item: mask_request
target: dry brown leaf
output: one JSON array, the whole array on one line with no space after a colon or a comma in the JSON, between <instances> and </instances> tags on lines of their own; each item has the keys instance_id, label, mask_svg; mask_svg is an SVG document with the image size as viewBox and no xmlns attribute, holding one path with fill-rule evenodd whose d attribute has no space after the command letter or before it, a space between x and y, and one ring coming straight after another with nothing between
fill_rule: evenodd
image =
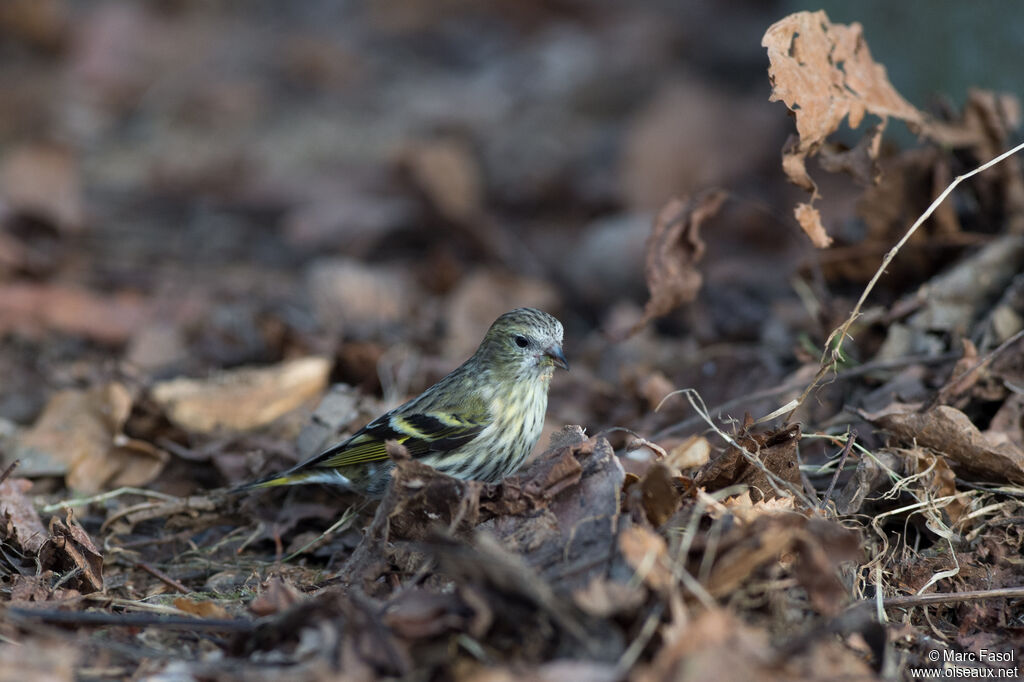
<instances>
[{"instance_id":1,"label":"dry brown leaf","mask_svg":"<svg viewBox=\"0 0 1024 682\"><path fill-rule=\"evenodd\" d=\"M661 210L655 220L652 231L647 241L645 272L650 298L645 306L644 317L632 328L631 333L636 333L652 320L666 314L684 303L694 300L701 286L703 277L695 266L703 257L705 245L699 234L699 229L704 222L716 215L727 197L725 191L713 190L701 194L686 202L676 199L669 201Z\"/></svg>"},{"instance_id":2,"label":"dry brown leaf","mask_svg":"<svg viewBox=\"0 0 1024 682\"><path fill-rule=\"evenodd\" d=\"M820 212L809 203L798 203L794 210L794 215L802 229L816 247L821 248L826 248L831 245L832 239L828 234L822 223Z\"/></svg>"},{"instance_id":3,"label":"dry brown leaf","mask_svg":"<svg viewBox=\"0 0 1024 682\"><path fill-rule=\"evenodd\" d=\"M126 293L104 296L81 289L61 285L12 283L0 285L0 334L13 330L31 336L38 336L50 330L71 334L82 335L102 343L121 344L128 340L149 318L149 310L138 296Z\"/></svg>"},{"instance_id":4,"label":"dry brown leaf","mask_svg":"<svg viewBox=\"0 0 1024 682\"><path fill-rule=\"evenodd\" d=\"M32 482L23 478L8 479L0 482L0 542L10 543L32 555L36 554L47 538L47 532L32 502L25 493L32 488Z\"/></svg>"},{"instance_id":5,"label":"dry brown leaf","mask_svg":"<svg viewBox=\"0 0 1024 682\"><path fill-rule=\"evenodd\" d=\"M52 397L33 427L19 436L15 452L16 456L25 462L25 469L41 473L65 475L68 488L83 493L94 493L108 486L142 486L153 480L160 472L169 458L167 454L148 443L126 438L121 431L131 409L132 396L123 384L114 382L87 390L64 389Z\"/></svg>"},{"instance_id":6,"label":"dry brown leaf","mask_svg":"<svg viewBox=\"0 0 1024 682\"><path fill-rule=\"evenodd\" d=\"M690 437L669 451L665 461L668 466L681 470L702 466L707 463L710 457L711 449L710 443L702 436L696 435Z\"/></svg>"},{"instance_id":7,"label":"dry brown leaf","mask_svg":"<svg viewBox=\"0 0 1024 682\"><path fill-rule=\"evenodd\" d=\"M631 498L633 494L639 495L639 501L648 522L656 528L665 523L679 508L682 496L675 487L673 475L668 466L661 462L655 462L632 489Z\"/></svg>"},{"instance_id":8,"label":"dry brown leaf","mask_svg":"<svg viewBox=\"0 0 1024 682\"><path fill-rule=\"evenodd\" d=\"M221 605L209 600L195 601L186 597L178 597L173 600L174 607L189 614L202 618L219 619L229 619L229 614Z\"/></svg>"},{"instance_id":9,"label":"dry brown leaf","mask_svg":"<svg viewBox=\"0 0 1024 682\"><path fill-rule=\"evenodd\" d=\"M931 469L923 482L932 499L942 498L952 496L957 497L953 501L942 506L949 518L950 524L955 524L962 516L968 506L968 498L958 493L955 483L955 475L945 459L921 448L908 451L897 451L907 462L906 470L908 474L920 474Z\"/></svg>"},{"instance_id":10,"label":"dry brown leaf","mask_svg":"<svg viewBox=\"0 0 1024 682\"><path fill-rule=\"evenodd\" d=\"M983 433L993 442L1006 442L1013 443L1024 449L1024 395L1017 393L1012 393L1004 402L990 421L989 428Z\"/></svg>"},{"instance_id":11,"label":"dry brown leaf","mask_svg":"<svg viewBox=\"0 0 1024 682\"><path fill-rule=\"evenodd\" d=\"M625 613L635 612L646 601L647 591L639 587L607 579L596 575L586 586L574 590L572 594L574 603L583 611L588 614L599 618L606 618Z\"/></svg>"},{"instance_id":12,"label":"dry brown leaf","mask_svg":"<svg viewBox=\"0 0 1024 682\"><path fill-rule=\"evenodd\" d=\"M45 144L34 144L15 149L5 156L0 164L0 195L12 210L50 224L61 230L76 230L83 226L84 214L81 184L75 156L68 148Z\"/></svg>"},{"instance_id":13,"label":"dry brown leaf","mask_svg":"<svg viewBox=\"0 0 1024 682\"><path fill-rule=\"evenodd\" d=\"M774 498L779 496L772 481L765 472L765 469L784 481L799 487L801 483L797 458L797 447L802 434L798 423L772 432L743 437L737 441L749 452L758 458L762 466L757 466L746 459L737 448L732 447L710 461L694 477L695 485L714 491L736 484L746 484L750 486L752 499Z\"/></svg>"},{"instance_id":14,"label":"dry brown leaf","mask_svg":"<svg viewBox=\"0 0 1024 682\"><path fill-rule=\"evenodd\" d=\"M378 336L381 330L395 326L407 319L415 300L411 294L415 291L404 269L367 264L351 258L332 258L318 261L309 269L308 284L315 313L322 326L329 330L343 329L346 337L362 338Z\"/></svg>"},{"instance_id":15,"label":"dry brown leaf","mask_svg":"<svg viewBox=\"0 0 1024 682\"><path fill-rule=\"evenodd\" d=\"M791 521L785 517L781 520L776 517L762 517L762 520L751 525L739 526L723 540L719 555L709 576L706 586L710 594L717 597L726 595L735 590L763 565L776 560L785 552L791 549L799 532L799 521L795 519Z\"/></svg>"},{"instance_id":16,"label":"dry brown leaf","mask_svg":"<svg viewBox=\"0 0 1024 682\"><path fill-rule=\"evenodd\" d=\"M779 560L785 556L795 577L808 593L812 603L820 613L834 614L841 610L849 596L836 574L840 562L856 558L861 550L859 535L834 523L795 514L758 515L752 523L734 526L722 539L717 548L718 555L708 576L706 587L713 596L723 596L735 590L762 566Z\"/></svg>"},{"instance_id":17,"label":"dry brown leaf","mask_svg":"<svg viewBox=\"0 0 1024 682\"><path fill-rule=\"evenodd\" d=\"M811 193L811 202L818 198L817 187L807 172L806 159L820 151L826 140L846 119L851 129L858 128L867 112L880 117L883 121L866 133L866 138L847 156L826 155L825 164L846 170L855 169L854 175L862 180L877 178L874 166L878 153L880 136L889 117L896 117L918 127L924 123L924 115L903 99L888 80L885 69L873 60L858 23L847 26L832 24L824 11L795 13L770 26L762 40L770 61L769 72L773 87L771 101L783 101L795 116L798 139L790 138L783 150L783 170L792 182ZM830 243L819 217L808 203L797 207L797 219L817 247L825 249Z\"/></svg>"},{"instance_id":18,"label":"dry brown leaf","mask_svg":"<svg viewBox=\"0 0 1024 682\"><path fill-rule=\"evenodd\" d=\"M89 536L73 518L71 510L68 510L64 522L55 516L50 520L49 537L40 549L39 556L39 563L44 570L52 570L59 573L64 573L78 569L78 574L68 581L67 586L78 590L84 594L103 590L103 557Z\"/></svg>"},{"instance_id":19,"label":"dry brown leaf","mask_svg":"<svg viewBox=\"0 0 1024 682\"><path fill-rule=\"evenodd\" d=\"M752 502L749 489L739 495L728 498L722 501L722 506L742 523L750 523L756 520L760 516L794 511L794 499L790 497L778 497L770 499L763 499ZM720 512L720 508L714 507L710 510L714 517L716 511Z\"/></svg>"},{"instance_id":20,"label":"dry brown leaf","mask_svg":"<svg viewBox=\"0 0 1024 682\"><path fill-rule=\"evenodd\" d=\"M871 414L863 414L864 418L892 433L904 442L928 448L949 458L963 477L987 481L1024 483L1024 448L1012 442L1000 441L980 431L963 412L952 407L940 405L921 413L913 406L895 403L883 411Z\"/></svg>"},{"instance_id":21,"label":"dry brown leaf","mask_svg":"<svg viewBox=\"0 0 1024 682\"><path fill-rule=\"evenodd\" d=\"M663 592L668 591L674 583L666 541L662 536L647 528L633 525L623 530L619 536L619 548L627 562L643 582L656 591Z\"/></svg>"},{"instance_id":22,"label":"dry brown leaf","mask_svg":"<svg viewBox=\"0 0 1024 682\"><path fill-rule=\"evenodd\" d=\"M399 154L399 163L407 169L418 186L422 189L442 215L453 220L465 222L477 218L481 212L483 192L478 165L470 149L464 141L454 138L446 138L412 142Z\"/></svg>"},{"instance_id":23,"label":"dry brown leaf","mask_svg":"<svg viewBox=\"0 0 1024 682\"><path fill-rule=\"evenodd\" d=\"M207 379L180 378L156 384L152 390L153 399L164 409L175 424L190 431L212 433L220 430L245 431L263 426L317 398L326 388L330 363L325 357L312 356L284 362L275 366L243 368L222 373Z\"/></svg>"},{"instance_id":24,"label":"dry brown leaf","mask_svg":"<svg viewBox=\"0 0 1024 682\"><path fill-rule=\"evenodd\" d=\"M250 611L258 616L268 616L282 612L295 605L303 599L303 595L291 583L280 577L273 577L268 580L265 588L258 597L250 602L249 607Z\"/></svg>"}]
</instances>

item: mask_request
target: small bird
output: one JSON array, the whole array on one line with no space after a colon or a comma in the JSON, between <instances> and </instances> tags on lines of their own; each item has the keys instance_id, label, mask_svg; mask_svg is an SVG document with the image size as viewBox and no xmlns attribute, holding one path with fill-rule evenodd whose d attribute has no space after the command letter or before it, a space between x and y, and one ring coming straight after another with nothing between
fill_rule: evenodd
<instances>
[{"instance_id":1,"label":"small bird","mask_svg":"<svg viewBox=\"0 0 1024 682\"><path fill-rule=\"evenodd\" d=\"M454 478L496 483L517 470L538 441L546 412L548 390L555 366L569 370L562 348L563 326L555 317L534 308L519 308L503 314L492 324L473 356L422 394L369 422L347 439L291 469L243 487L247 489L306 483L336 484L371 497L380 497L386 489L393 464L386 451L386 441L393 440L402 444L412 457Z\"/></svg>"}]
</instances>

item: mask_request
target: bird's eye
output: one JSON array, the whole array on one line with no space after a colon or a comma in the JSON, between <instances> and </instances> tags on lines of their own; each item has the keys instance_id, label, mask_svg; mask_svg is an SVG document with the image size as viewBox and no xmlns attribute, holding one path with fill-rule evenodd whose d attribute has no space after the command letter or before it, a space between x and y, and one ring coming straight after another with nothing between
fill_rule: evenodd
<instances>
[{"instance_id":1,"label":"bird's eye","mask_svg":"<svg viewBox=\"0 0 1024 682\"><path fill-rule=\"evenodd\" d=\"M514 341L517 346L521 348L526 348L529 344L528 340L525 336L519 335L514 336Z\"/></svg>"}]
</instances>

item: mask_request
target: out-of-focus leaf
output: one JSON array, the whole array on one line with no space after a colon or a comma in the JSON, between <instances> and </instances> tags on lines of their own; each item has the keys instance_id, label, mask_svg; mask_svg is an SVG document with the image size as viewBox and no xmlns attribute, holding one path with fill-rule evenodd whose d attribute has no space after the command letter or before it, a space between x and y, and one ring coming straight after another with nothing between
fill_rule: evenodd
<instances>
[{"instance_id":1,"label":"out-of-focus leaf","mask_svg":"<svg viewBox=\"0 0 1024 682\"><path fill-rule=\"evenodd\" d=\"M289 361L270 367L251 367L224 372L208 379L179 378L156 384L152 390L153 399L167 412L169 418L182 428L203 433L213 433L220 430L245 431L263 426L320 396L326 387L330 364L327 358L312 356Z\"/></svg>"}]
</instances>

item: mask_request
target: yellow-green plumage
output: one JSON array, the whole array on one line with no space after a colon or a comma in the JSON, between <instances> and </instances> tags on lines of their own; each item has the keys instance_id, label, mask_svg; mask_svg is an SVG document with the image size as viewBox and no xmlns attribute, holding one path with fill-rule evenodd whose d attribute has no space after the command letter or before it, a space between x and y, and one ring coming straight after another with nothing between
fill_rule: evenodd
<instances>
[{"instance_id":1,"label":"yellow-green plumage","mask_svg":"<svg viewBox=\"0 0 1024 682\"><path fill-rule=\"evenodd\" d=\"M537 442L545 418L549 382L556 366L569 369L561 349L563 333L562 325L553 317L536 309L520 308L502 315L492 325L472 358L415 398L370 422L349 438L289 470L246 487L267 487L313 482L338 484L370 496L381 496L387 485L393 464L386 452L387 440L399 441L413 457L456 478L496 482L516 471Z\"/></svg>"}]
</instances>

